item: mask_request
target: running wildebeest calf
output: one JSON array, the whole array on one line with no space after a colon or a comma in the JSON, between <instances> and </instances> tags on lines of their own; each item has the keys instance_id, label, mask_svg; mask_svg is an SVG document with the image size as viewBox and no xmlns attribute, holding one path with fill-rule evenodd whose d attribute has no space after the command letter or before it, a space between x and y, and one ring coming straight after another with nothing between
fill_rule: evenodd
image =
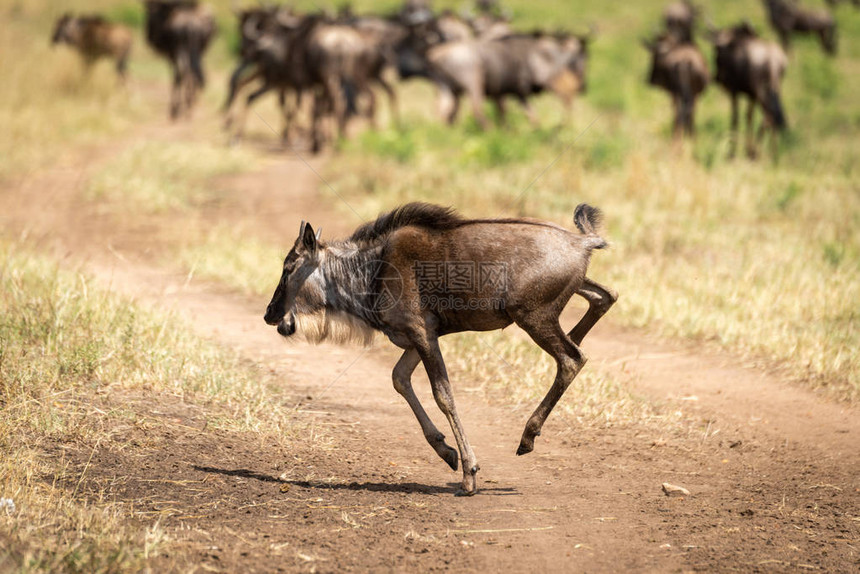
<instances>
[{"instance_id":1,"label":"running wildebeest calf","mask_svg":"<svg viewBox=\"0 0 860 574\"><path fill-rule=\"evenodd\" d=\"M171 93L170 116L175 120L183 111L189 113L199 91L206 84L202 64L202 57L215 33L215 21L211 10L194 0L144 0L146 11L146 36L148 42L156 52L168 58L173 69L174 79Z\"/></svg>"},{"instance_id":2,"label":"running wildebeest calf","mask_svg":"<svg viewBox=\"0 0 860 574\"><path fill-rule=\"evenodd\" d=\"M779 36L784 49L789 50L792 33L808 33L817 35L824 51L831 56L836 54L836 24L832 15L826 9L816 10L805 9L795 1L789 0L763 0L768 12L770 22Z\"/></svg>"},{"instance_id":3,"label":"running wildebeest calf","mask_svg":"<svg viewBox=\"0 0 860 574\"><path fill-rule=\"evenodd\" d=\"M463 478L457 495L475 495L478 464L457 412L438 338L456 332L497 330L515 323L557 362L557 375L548 393L527 421L517 452L518 456L531 452L545 420L587 360L579 346L587 333L618 298L616 293L586 277L591 251L608 245L597 233L601 212L583 203L576 208L573 219L579 234L554 224L532 219L464 219L448 208L412 202L358 228L348 239L326 243L303 221L295 244L284 261L281 277L263 318L286 338L300 331L310 340L365 340L379 331L404 351L392 374L395 390L404 397L414 413L430 446L455 472L461 461ZM427 371L436 403L447 418L457 444L457 451L448 445L415 396L410 377L420 362ZM575 293L589 301L588 311L571 331L565 333L559 322L560 313Z\"/></svg>"},{"instance_id":4,"label":"running wildebeest calf","mask_svg":"<svg viewBox=\"0 0 860 574\"><path fill-rule=\"evenodd\" d=\"M730 154L735 152L739 110L738 97L745 94L749 101L746 120L747 140L747 154L753 158L757 152L753 139L753 118L756 105L762 108L764 119L758 135L759 141L766 131L779 132L786 130L787 123L780 95L781 82L787 66L787 58L784 51L777 44L761 39L748 23L744 22L732 28L710 31L710 39L715 46L716 71L715 80L725 88L731 98L731 128L732 134Z\"/></svg>"},{"instance_id":5,"label":"running wildebeest calf","mask_svg":"<svg viewBox=\"0 0 860 574\"><path fill-rule=\"evenodd\" d=\"M99 15L81 16L75 17L67 13L58 20L52 38L52 44L64 43L73 47L81 54L87 71L99 58L109 58L115 61L116 71L121 79L125 81L128 58L130 54L133 42L133 38L131 30L125 26L109 22Z\"/></svg>"},{"instance_id":6,"label":"running wildebeest calf","mask_svg":"<svg viewBox=\"0 0 860 574\"><path fill-rule=\"evenodd\" d=\"M673 132L676 137L684 133L691 137L694 133L695 102L707 86L709 77L708 67L703 55L695 43L680 40L670 32L665 32L654 40L642 42L652 55L652 62L649 83L665 90L672 96L675 113Z\"/></svg>"}]
</instances>

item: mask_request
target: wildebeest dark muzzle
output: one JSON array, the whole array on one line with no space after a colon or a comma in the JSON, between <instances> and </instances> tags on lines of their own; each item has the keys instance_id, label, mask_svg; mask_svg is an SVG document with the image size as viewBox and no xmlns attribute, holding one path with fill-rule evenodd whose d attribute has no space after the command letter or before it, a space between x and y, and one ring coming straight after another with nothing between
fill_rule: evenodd
<instances>
[{"instance_id":1,"label":"wildebeest dark muzzle","mask_svg":"<svg viewBox=\"0 0 860 574\"><path fill-rule=\"evenodd\" d=\"M267 324L273 326L277 326L277 332L284 337L288 337L292 335L296 332L296 323L294 315L291 313L286 314L277 310L276 306L270 304L267 308L264 319Z\"/></svg>"},{"instance_id":2,"label":"wildebeest dark muzzle","mask_svg":"<svg viewBox=\"0 0 860 574\"><path fill-rule=\"evenodd\" d=\"M287 315L277 323L277 331L280 335L284 337L288 337L292 335L296 332L296 322L294 317L291 313Z\"/></svg>"},{"instance_id":3,"label":"wildebeest dark muzzle","mask_svg":"<svg viewBox=\"0 0 860 574\"><path fill-rule=\"evenodd\" d=\"M267 307L264 317L264 321L269 325L273 326L277 326L277 330L280 335L287 337L293 335L296 331L296 321L293 313L286 313L284 309L284 302L275 298Z\"/></svg>"},{"instance_id":4,"label":"wildebeest dark muzzle","mask_svg":"<svg viewBox=\"0 0 860 574\"><path fill-rule=\"evenodd\" d=\"M273 326L278 324L284 316L285 314L281 308L279 311L278 307L283 307L280 305L276 305L274 300L267 307L264 317L264 321L269 325Z\"/></svg>"}]
</instances>

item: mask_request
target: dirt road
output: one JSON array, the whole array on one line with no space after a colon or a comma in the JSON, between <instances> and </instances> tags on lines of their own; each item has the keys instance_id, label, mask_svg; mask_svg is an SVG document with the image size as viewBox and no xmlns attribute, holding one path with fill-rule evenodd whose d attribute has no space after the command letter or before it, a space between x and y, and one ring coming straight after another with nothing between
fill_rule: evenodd
<instances>
[{"instance_id":1,"label":"dirt road","mask_svg":"<svg viewBox=\"0 0 860 574\"><path fill-rule=\"evenodd\" d=\"M108 491L114 499L132 502L141 522L158 517L168 533L170 552L157 558L157 569L240 572L373 570L542 571L857 571L860 566L860 423L857 411L833 404L728 355L661 341L605 323L585 340L592 364L602 363L644 398L682 411L695 422L684 432L661 434L646 426L573 428L563 417L550 417L534 453L521 458L513 455L531 405L516 408L469 391L466 383L454 381L460 412L482 466L477 497L453 498L458 478L428 448L409 409L391 387L390 370L399 354L385 342L368 350L284 343L261 319L266 301L238 296L159 265L158 253L170 248L177 234L164 222L122 220L81 199L80 185L89 173L141 138L170 140L196 137L189 127L154 126L119 144L87 151L67 165L32 175L0 191L4 236L20 238L84 266L104 284L154 307L176 310L203 335L237 351L284 387L298 417L311 424L305 447L286 450L245 435L205 428L206 405L189 404L176 397L144 394L114 397L159 421L148 428L126 431L142 445L136 453L102 448L93 453L84 494ZM304 162L289 157L269 162L261 171L218 181L222 201L205 209L212 222L249 223L265 239L291 241L301 218L321 223L332 237L361 223L334 206L338 199ZM692 496L668 498L660 491L663 481L685 486ZM420 377L415 386L424 405L434 406L425 382ZM82 467L92 453L71 454ZM437 424L444 419L428 407Z\"/></svg>"}]
</instances>

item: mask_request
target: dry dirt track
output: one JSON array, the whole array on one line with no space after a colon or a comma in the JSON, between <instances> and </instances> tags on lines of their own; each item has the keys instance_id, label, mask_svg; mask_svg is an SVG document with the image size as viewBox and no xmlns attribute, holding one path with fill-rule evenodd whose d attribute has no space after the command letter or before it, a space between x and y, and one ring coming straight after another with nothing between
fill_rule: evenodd
<instances>
[{"instance_id":1,"label":"dry dirt track","mask_svg":"<svg viewBox=\"0 0 860 574\"><path fill-rule=\"evenodd\" d=\"M382 342L370 350L286 345L261 320L265 300L248 300L158 266L158 254L171 247L182 221L121 220L80 199L80 183L89 171L109 160L122 145L86 152L65 166L34 175L1 190L3 232L81 263L102 282L149 305L177 310L202 334L236 350L288 387L288 400L304 404L297 414L331 437L328 449L281 449L246 436L205 429L205 406L188 404L175 397L144 395L112 397L148 414L159 424L127 431L142 447L135 453L102 447L92 455L89 492L107 488L115 499L133 502L141 517L160 516L171 542L171 554L158 558L157 569L237 572L374 570L543 571L857 571L860 567L860 422L857 411L831 404L758 370L738 366L735 358L652 340L640 334L601 324L584 342L593 363L605 362L642 396L680 407L702 423L687 435L659 436L647 428L573 429L560 417L551 417L532 455L513 456L528 412L467 392L468 382L453 382L462 416L482 466L479 495L465 500L451 496L459 478L432 454L406 404L391 388L389 373L398 353ZM320 223L332 237L357 225L332 207L335 197L301 161L280 158L262 171L217 182L221 200L205 208L207 221L252 221L264 238L291 242L300 218ZM194 139L193 128L155 126L134 138ZM661 482L680 484L693 491L690 498L666 498L660 491ZM417 383L423 403L433 406L425 385ZM91 454L79 453L81 466ZM679 401L694 394L698 401Z\"/></svg>"}]
</instances>

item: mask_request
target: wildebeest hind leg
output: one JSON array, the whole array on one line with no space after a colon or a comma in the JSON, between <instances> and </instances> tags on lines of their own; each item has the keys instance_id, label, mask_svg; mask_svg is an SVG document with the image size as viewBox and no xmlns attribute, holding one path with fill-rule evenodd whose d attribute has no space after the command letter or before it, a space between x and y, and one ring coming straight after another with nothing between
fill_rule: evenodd
<instances>
[{"instance_id":1,"label":"wildebeest hind leg","mask_svg":"<svg viewBox=\"0 0 860 574\"><path fill-rule=\"evenodd\" d=\"M586 362L586 358L577 345L572 342L560 327L557 317L549 316L545 313L537 313L519 318L515 321L538 345L555 359L557 364L557 373L550 390L530 417L526 424L516 455L525 455L533 450L535 437L539 435L544 422L570 384Z\"/></svg>"},{"instance_id":2,"label":"wildebeest hind leg","mask_svg":"<svg viewBox=\"0 0 860 574\"><path fill-rule=\"evenodd\" d=\"M757 147L754 134L754 128L753 124L755 107L757 104L755 98L750 98L746 117L746 148L747 154L750 159L755 159L757 156ZM765 112L763 121L767 121L766 114Z\"/></svg>"},{"instance_id":3,"label":"wildebeest hind leg","mask_svg":"<svg viewBox=\"0 0 860 574\"><path fill-rule=\"evenodd\" d=\"M506 121L506 107L503 98L499 96L493 99L494 104L496 109L496 121L497 125L501 126L505 125Z\"/></svg>"},{"instance_id":4,"label":"wildebeest hind leg","mask_svg":"<svg viewBox=\"0 0 860 574\"><path fill-rule=\"evenodd\" d=\"M731 108L730 131L729 153L729 157L734 157L736 153L738 133L739 110L738 95L735 93L731 93Z\"/></svg>"},{"instance_id":5,"label":"wildebeest hind leg","mask_svg":"<svg viewBox=\"0 0 860 574\"><path fill-rule=\"evenodd\" d=\"M399 109L396 92L390 84L382 77L380 76L376 78L377 83L382 87L386 94L388 99L391 117L394 124L400 126L400 120Z\"/></svg>"},{"instance_id":6,"label":"wildebeest hind leg","mask_svg":"<svg viewBox=\"0 0 860 574\"><path fill-rule=\"evenodd\" d=\"M127 80L127 71L128 51L120 56L117 60L116 65L116 71L118 75L121 85L125 85Z\"/></svg>"},{"instance_id":7,"label":"wildebeest hind leg","mask_svg":"<svg viewBox=\"0 0 860 574\"><path fill-rule=\"evenodd\" d=\"M600 284L586 277L582 286L575 293L588 300L589 306L587 311L574 328L568 333L568 337L572 340L575 345L580 345L585 336L597 322L609 309L616 301L618 296L615 291Z\"/></svg>"},{"instance_id":8,"label":"wildebeest hind leg","mask_svg":"<svg viewBox=\"0 0 860 574\"><path fill-rule=\"evenodd\" d=\"M449 124L453 124L456 118L459 108L459 95L454 93L447 85L441 84L438 87L438 108L440 116Z\"/></svg>"},{"instance_id":9,"label":"wildebeest hind leg","mask_svg":"<svg viewBox=\"0 0 860 574\"><path fill-rule=\"evenodd\" d=\"M394 368L392 377L395 390L406 400L416 417L421 427L426 440L438 455L454 470L458 470L458 452L445 443L444 436L437 428L430 419L414 392L411 381L411 377L420 360L420 356L414 348L404 352Z\"/></svg>"}]
</instances>

